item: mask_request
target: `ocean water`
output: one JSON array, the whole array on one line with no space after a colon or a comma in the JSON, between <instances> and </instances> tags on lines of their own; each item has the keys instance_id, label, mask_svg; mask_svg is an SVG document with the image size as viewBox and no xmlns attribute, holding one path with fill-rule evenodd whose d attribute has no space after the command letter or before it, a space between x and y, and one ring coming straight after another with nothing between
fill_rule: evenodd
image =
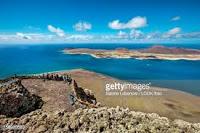
<instances>
[{"instance_id":1,"label":"ocean water","mask_svg":"<svg viewBox=\"0 0 200 133\"><path fill-rule=\"evenodd\" d=\"M126 59L97 59L92 57L88 55L72 55L64 54L60 51L66 48L82 48L105 49L112 49L121 47L132 49L137 49L146 48L152 46L152 44L53 44L31 45L30 44L24 45L0 45L0 79L5 78L11 76L15 74L28 74L48 72L54 71L67 70L81 68L93 71L107 75L124 80L133 81L131 80L136 80L140 81L145 80L151 80L155 85L165 87L181 90L197 95L200 95L200 61L192 61L180 60L176 61L162 60L148 60ZM196 44L166 44L167 46L172 47L176 46L177 47L191 48L200 49L200 45Z\"/></svg>"}]
</instances>

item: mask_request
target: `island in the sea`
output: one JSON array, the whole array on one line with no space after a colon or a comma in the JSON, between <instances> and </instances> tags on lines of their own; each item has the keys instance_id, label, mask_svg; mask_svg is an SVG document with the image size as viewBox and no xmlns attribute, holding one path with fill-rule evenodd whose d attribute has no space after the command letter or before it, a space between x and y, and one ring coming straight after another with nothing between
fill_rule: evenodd
<instances>
[{"instance_id":1,"label":"island in the sea","mask_svg":"<svg viewBox=\"0 0 200 133\"><path fill-rule=\"evenodd\" d=\"M136 50L123 48L117 48L112 50L98 49L79 48L71 49L64 49L63 52L67 54L87 54L92 56L96 58L127 58L146 59L153 59L172 60L200 60L200 50L194 49L180 48L172 47L168 47L156 45L149 48L144 49L140 49Z\"/></svg>"}]
</instances>

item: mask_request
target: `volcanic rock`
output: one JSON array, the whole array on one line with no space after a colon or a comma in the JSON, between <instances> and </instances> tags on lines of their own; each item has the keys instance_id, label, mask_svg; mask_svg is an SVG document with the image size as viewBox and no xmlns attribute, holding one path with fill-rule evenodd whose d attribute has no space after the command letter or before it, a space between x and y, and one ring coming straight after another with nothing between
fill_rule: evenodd
<instances>
[{"instance_id":1,"label":"volcanic rock","mask_svg":"<svg viewBox=\"0 0 200 133\"><path fill-rule=\"evenodd\" d=\"M40 97L30 93L21 83L21 80L17 79L13 79L6 82L2 82L0 88L0 115L4 115L8 117L18 117L24 114L40 108L42 107L43 103L42 99Z\"/></svg>"}]
</instances>

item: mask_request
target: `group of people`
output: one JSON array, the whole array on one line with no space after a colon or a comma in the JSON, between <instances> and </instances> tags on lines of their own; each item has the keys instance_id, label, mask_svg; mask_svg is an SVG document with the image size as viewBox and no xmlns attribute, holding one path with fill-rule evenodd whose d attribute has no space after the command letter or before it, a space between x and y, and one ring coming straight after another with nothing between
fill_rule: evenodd
<instances>
[{"instance_id":1,"label":"group of people","mask_svg":"<svg viewBox=\"0 0 200 133\"><path fill-rule=\"evenodd\" d=\"M43 74L38 77L45 80L47 79L48 80L62 81L65 81L66 82L70 85L72 83L72 79L69 75L63 76L65 75L54 74L50 74L46 73L48 74Z\"/></svg>"}]
</instances>

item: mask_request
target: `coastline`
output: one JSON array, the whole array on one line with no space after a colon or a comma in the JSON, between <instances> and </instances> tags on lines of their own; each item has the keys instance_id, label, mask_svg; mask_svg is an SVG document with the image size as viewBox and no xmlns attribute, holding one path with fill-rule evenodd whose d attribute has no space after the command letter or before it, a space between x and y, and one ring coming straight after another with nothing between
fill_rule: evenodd
<instances>
[{"instance_id":1,"label":"coastline","mask_svg":"<svg viewBox=\"0 0 200 133\"><path fill-rule=\"evenodd\" d=\"M200 60L200 50L192 49L174 48L170 48L162 46L153 46L151 47L146 49L138 50L134 50L123 48L117 48L112 50L98 49L81 48L69 49L65 49L61 51L65 54L72 54L85 55L89 55L95 58L114 58L118 59L131 58L144 60L146 59L155 60L188 60L195 61Z\"/></svg>"},{"instance_id":2,"label":"coastline","mask_svg":"<svg viewBox=\"0 0 200 133\"><path fill-rule=\"evenodd\" d=\"M47 74L55 74L53 73L58 74L65 74L67 73L72 74L70 73L84 72L89 73L87 72L91 73L95 73L94 74L96 77L97 75L101 77L106 77L106 78L122 82L129 82L131 83L135 81L134 80L132 81L131 82L129 81L119 79L108 75L92 71L82 68L79 68L75 69L71 69L67 70L63 69L65 70L51 71L39 73L27 74L21 74L18 76L30 76L35 75L33 76L37 75L36 76L38 75L45 74L49 73ZM187 94L194 96L199 97L198 95L194 95L188 92L180 90L175 89L168 87L152 86L154 87L163 89L176 91L176 92L185 94L189 95Z\"/></svg>"},{"instance_id":3,"label":"coastline","mask_svg":"<svg viewBox=\"0 0 200 133\"><path fill-rule=\"evenodd\" d=\"M116 107L118 106L126 108L128 107L131 110L143 112L148 113L156 113L162 116L169 118L173 120L176 119L180 119L191 122L199 122L200 116L200 97L191 94L186 92L165 88L158 87L154 87L156 91L162 90L164 93L164 95L156 96L127 96L119 95L121 96L109 95L105 95L105 83L115 83L113 82L121 83L127 83L127 81L123 81L106 75L90 71L82 69L72 69L74 70L69 70L49 72L49 73L53 73L63 75L69 74L78 84L80 86L84 88L92 91L97 99L97 101L101 103L101 105L108 107ZM31 79L26 79L22 81L22 82L29 91L42 97L43 97L44 101L49 103L43 106L46 111L56 111L59 107L59 110L63 110L67 109L66 102L67 98L65 94L69 88L66 88L64 83L59 82L49 81L45 89L43 87L46 83L39 80ZM59 103L56 107L54 104L55 101L59 101ZM60 86L58 92L57 88L55 91L56 86ZM33 75L38 75L37 73Z\"/></svg>"},{"instance_id":4,"label":"coastline","mask_svg":"<svg viewBox=\"0 0 200 133\"><path fill-rule=\"evenodd\" d=\"M134 81L138 81L133 79L133 81L126 80L117 78L106 74L100 73L93 71L82 68L77 68L75 69L69 69L65 70L67 69L53 71L49 71L36 73L24 74L20 74L17 76L30 76L34 75L35 76L43 74L48 74L46 73L51 74L55 73L60 74L71 73L79 71L88 72L94 73L96 75L101 75L102 77L106 77L112 79L123 82L128 82L133 83ZM154 85L153 87L172 90L179 92L180 93L192 94L191 95L199 97L199 95L195 95L189 92L182 90L178 90L180 89L173 88L166 86L166 87ZM3 77L5 78L0 78L0 80L6 79L10 77L13 77L14 75L13 76Z\"/></svg>"},{"instance_id":5,"label":"coastline","mask_svg":"<svg viewBox=\"0 0 200 133\"><path fill-rule=\"evenodd\" d=\"M24 114L18 117L8 117L4 115L0 115L1 120L0 124L5 125L16 125L16 121L21 126L21 130L27 132L68 132L74 131L76 132L101 131L102 126L110 131L110 125L118 130L122 132L135 131L147 131L151 128L151 132L174 132L178 131L183 132L196 132L200 131L200 98L187 93L173 90L165 90L166 95L160 96L115 96L105 95L105 83L117 82L122 83L126 82L102 74L82 69L69 70L48 73L61 77L69 75L77 83L68 84L64 81L55 80L50 78L41 78L41 75L35 78L33 77L21 78L21 84L24 89L32 96L36 96L40 97L43 103L42 107L40 108ZM91 106L84 107L79 102L74 105L70 103L69 97L74 89L75 86L82 88L86 92L94 96L99 106L95 107L89 107ZM7 131L13 130L6 127L6 126L1 126L0 130ZM14 90L17 84L14 84ZM162 88L155 88L158 90Z\"/></svg>"},{"instance_id":6,"label":"coastline","mask_svg":"<svg viewBox=\"0 0 200 133\"><path fill-rule=\"evenodd\" d=\"M90 90L94 93L97 98L98 101L104 105L110 107L114 107L118 106L127 107L131 109L132 110L139 111L147 113L157 113L162 116L165 116L171 119L181 119L192 122L199 122L200 116L200 97L198 96L193 95L189 93L177 90L156 87L157 90L162 89L166 90L166 94L162 96L109 96L105 95L105 83L110 82L125 82L115 78L94 72L89 71L82 69L74 69L76 70L68 71L61 71L57 73L60 74L65 74L67 73L71 75L73 79L75 79L81 87L86 88Z\"/></svg>"},{"instance_id":7,"label":"coastline","mask_svg":"<svg viewBox=\"0 0 200 133\"><path fill-rule=\"evenodd\" d=\"M98 56L94 54L86 53L74 53L64 52L64 54L79 55L89 55L95 58L100 58L98 59L103 58L105 58L110 59L108 58L123 59L132 59L130 58L141 60L169 60L173 61L180 60L197 61L200 61L200 57L198 58L193 58L179 57L181 58L173 57L174 58L170 57L159 57L155 58L141 57L134 57L128 56L124 57L118 56L102 57Z\"/></svg>"}]
</instances>

